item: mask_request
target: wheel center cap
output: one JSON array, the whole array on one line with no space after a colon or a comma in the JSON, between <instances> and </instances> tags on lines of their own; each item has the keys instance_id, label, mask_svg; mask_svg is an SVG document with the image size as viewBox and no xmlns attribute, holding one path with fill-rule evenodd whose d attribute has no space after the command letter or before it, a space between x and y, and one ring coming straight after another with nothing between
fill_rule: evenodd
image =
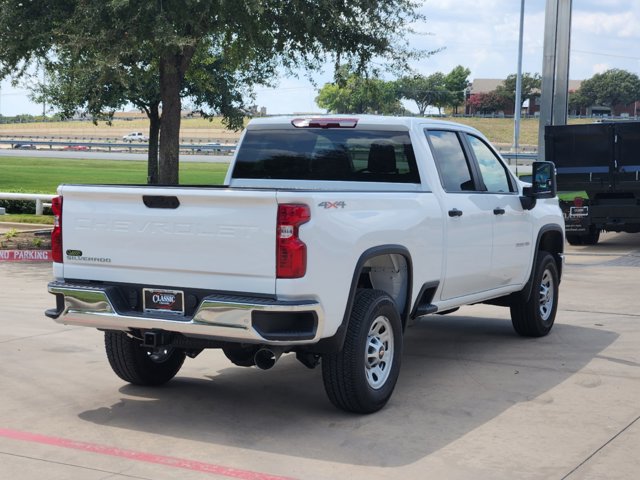
<instances>
[{"instance_id":1,"label":"wheel center cap","mask_svg":"<svg viewBox=\"0 0 640 480\"><path fill-rule=\"evenodd\" d=\"M380 360L381 359L383 358L385 353L385 349L384 346L380 346L378 354Z\"/></svg>"}]
</instances>

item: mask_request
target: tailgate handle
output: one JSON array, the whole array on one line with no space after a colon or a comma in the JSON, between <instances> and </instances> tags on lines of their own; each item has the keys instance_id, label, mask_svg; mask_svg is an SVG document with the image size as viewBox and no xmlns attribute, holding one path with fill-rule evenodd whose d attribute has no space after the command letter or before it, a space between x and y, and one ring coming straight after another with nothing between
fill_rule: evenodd
<instances>
[{"instance_id":1,"label":"tailgate handle","mask_svg":"<svg viewBox=\"0 0 640 480\"><path fill-rule=\"evenodd\" d=\"M175 196L158 196L144 195L143 200L144 204L149 208L164 209L177 209L180 205L179 199Z\"/></svg>"}]
</instances>

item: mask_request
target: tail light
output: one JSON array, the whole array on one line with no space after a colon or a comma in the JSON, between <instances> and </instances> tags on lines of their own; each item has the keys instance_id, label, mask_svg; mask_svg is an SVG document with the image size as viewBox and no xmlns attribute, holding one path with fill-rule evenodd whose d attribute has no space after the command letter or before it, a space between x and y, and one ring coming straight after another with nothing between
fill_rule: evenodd
<instances>
[{"instance_id":1,"label":"tail light","mask_svg":"<svg viewBox=\"0 0 640 480\"><path fill-rule=\"evenodd\" d=\"M63 263L62 234L62 213L63 197L59 196L53 198L51 202L51 206L54 217L54 227L52 231L51 238L52 256L53 262L59 263Z\"/></svg>"},{"instance_id":2,"label":"tail light","mask_svg":"<svg viewBox=\"0 0 640 480\"><path fill-rule=\"evenodd\" d=\"M308 205L296 204L282 204L278 206L277 227L277 243L276 274L277 278L302 278L306 273L306 269L307 257L306 246L299 238L299 226L310 220L310 211Z\"/></svg>"}]
</instances>

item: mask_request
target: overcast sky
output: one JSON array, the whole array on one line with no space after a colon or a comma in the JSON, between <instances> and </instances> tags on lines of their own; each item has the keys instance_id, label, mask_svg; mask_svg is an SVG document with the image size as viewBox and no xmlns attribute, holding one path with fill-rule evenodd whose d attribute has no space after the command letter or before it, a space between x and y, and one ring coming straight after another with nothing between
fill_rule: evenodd
<instances>
[{"instance_id":1,"label":"overcast sky","mask_svg":"<svg viewBox=\"0 0 640 480\"><path fill-rule=\"evenodd\" d=\"M412 47L429 51L442 48L440 52L415 64L413 68L426 75L439 71L446 73L457 65L463 65L471 70L471 78L503 78L517 70L517 55L520 0L424 0L420 11L427 17L423 24L415 25L415 30L422 33L410 38ZM640 0L573 0L570 79L581 80L611 68L621 68L640 75ZM281 77L275 89L256 88L256 105L267 108L269 114L305 112L320 112L314 100L318 90L302 75L299 79ZM541 72L543 44L545 0L525 0L523 72ZM0 114L15 115L21 113L42 114L42 106L30 104L25 89L11 87L9 81L3 81L0 93ZM333 71L328 70L313 76L318 85L331 80Z\"/></svg>"}]
</instances>

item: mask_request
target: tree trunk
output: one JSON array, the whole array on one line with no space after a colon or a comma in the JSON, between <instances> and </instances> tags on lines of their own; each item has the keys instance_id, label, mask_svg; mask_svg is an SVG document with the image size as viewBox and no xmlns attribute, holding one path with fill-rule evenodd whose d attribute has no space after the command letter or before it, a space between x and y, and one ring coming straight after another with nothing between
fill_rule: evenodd
<instances>
[{"instance_id":1,"label":"tree trunk","mask_svg":"<svg viewBox=\"0 0 640 480\"><path fill-rule=\"evenodd\" d=\"M150 105L148 115L150 121L149 132L148 166L148 173L147 184L158 184L158 144L161 125L161 118L159 112L159 104L157 103Z\"/></svg>"},{"instance_id":2,"label":"tree trunk","mask_svg":"<svg viewBox=\"0 0 640 480\"><path fill-rule=\"evenodd\" d=\"M158 180L160 184L175 185L179 184L179 143L181 116L181 91L185 73L191 61L195 48L187 46L178 51L162 54L160 61L160 91L162 106L162 127L160 132L159 155L159 169Z\"/></svg>"}]
</instances>

